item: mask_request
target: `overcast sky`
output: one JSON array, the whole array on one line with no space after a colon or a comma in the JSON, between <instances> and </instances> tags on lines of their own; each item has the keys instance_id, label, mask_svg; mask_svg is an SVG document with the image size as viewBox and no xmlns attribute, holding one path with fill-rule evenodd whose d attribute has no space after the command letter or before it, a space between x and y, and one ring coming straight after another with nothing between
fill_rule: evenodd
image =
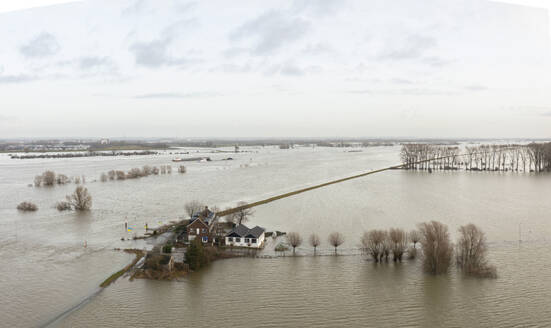
<instances>
[{"instance_id":1,"label":"overcast sky","mask_svg":"<svg viewBox=\"0 0 551 328\"><path fill-rule=\"evenodd\" d=\"M348 0L246 1L107 0L79 2L0 13L0 138L92 136L238 137L327 136L358 137L551 137L551 64L549 16L546 9L477 0ZM0 11L19 9L16 1L2 0Z\"/></svg>"}]
</instances>

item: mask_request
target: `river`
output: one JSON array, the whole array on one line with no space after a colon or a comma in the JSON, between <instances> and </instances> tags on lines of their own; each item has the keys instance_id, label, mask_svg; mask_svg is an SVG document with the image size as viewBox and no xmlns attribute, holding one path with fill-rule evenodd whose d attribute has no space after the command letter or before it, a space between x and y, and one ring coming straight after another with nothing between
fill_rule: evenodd
<instances>
[{"instance_id":1,"label":"river","mask_svg":"<svg viewBox=\"0 0 551 328\"><path fill-rule=\"evenodd\" d=\"M0 276L2 324L8 327L30 327L48 325L55 327L180 326L207 327L267 326L282 327L313 326L433 327L444 326L469 327L523 326L545 327L551 325L551 314L547 304L551 296L551 256L549 252L551 229L551 174L496 172L437 172L433 173L392 170L301 194L258 207L250 223L272 230L297 231L306 238L312 231L322 236L321 256L314 256L306 243L297 250L297 256L263 259L240 258L217 261L205 269L174 282L119 279L116 283L99 292L98 286L105 278L131 261L132 257L113 248L146 248L145 241L120 241L121 237L132 237L124 228L125 218L136 233L143 233L145 222L151 227L184 216L184 203L194 199L223 208L239 201L252 201L325 181L399 163L399 147L370 147L354 153L340 148L301 148L282 150L272 147L242 147L247 152L210 154L207 149L189 149L190 156L209 155L214 161L186 163L188 173L178 174L174 163L172 174L146 177L134 180L99 182L100 174L109 170L168 164L175 154L128 157L16 160L0 154ZM419 260L377 265L368 261L358 251L359 239L364 230L397 227L411 230L418 222L437 220L448 225L453 239L459 226L473 221L487 233L491 262L497 266L499 279L476 279L464 277L453 268L449 275L435 277L422 273ZM68 175L85 175L94 203L90 213L58 212L52 205L74 190L74 185L35 188L26 186L46 168ZM329 232L342 231L346 240L335 257L326 240ZM31 200L40 207L36 213L20 213L14 207L23 200Z\"/></svg>"}]
</instances>

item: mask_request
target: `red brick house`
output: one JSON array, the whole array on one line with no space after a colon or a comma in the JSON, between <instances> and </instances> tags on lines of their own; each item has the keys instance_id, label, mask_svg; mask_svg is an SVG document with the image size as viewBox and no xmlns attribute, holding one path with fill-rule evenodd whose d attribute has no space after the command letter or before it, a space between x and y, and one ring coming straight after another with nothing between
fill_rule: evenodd
<instances>
[{"instance_id":1,"label":"red brick house","mask_svg":"<svg viewBox=\"0 0 551 328\"><path fill-rule=\"evenodd\" d=\"M209 225L204 222L201 218L198 218L186 226L187 235L190 242L196 238L200 238L203 243L211 242L210 229Z\"/></svg>"}]
</instances>

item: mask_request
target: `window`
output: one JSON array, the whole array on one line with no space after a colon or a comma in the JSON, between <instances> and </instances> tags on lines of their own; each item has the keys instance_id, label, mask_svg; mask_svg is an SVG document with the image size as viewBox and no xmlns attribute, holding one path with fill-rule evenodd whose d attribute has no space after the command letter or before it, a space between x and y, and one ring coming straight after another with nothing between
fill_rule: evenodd
<instances>
[{"instance_id":1,"label":"window","mask_svg":"<svg viewBox=\"0 0 551 328\"><path fill-rule=\"evenodd\" d=\"M245 238L245 243L249 243L249 238Z\"/></svg>"},{"instance_id":2,"label":"window","mask_svg":"<svg viewBox=\"0 0 551 328\"><path fill-rule=\"evenodd\" d=\"M233 242L233 238L232 237L228 237L228 242Z\"/></svg>"},{"instance_id":3,"label":"window","mask_svg":"<svg viewBox=\"0 0 551 328\"><path fill-rule=\"evenodd\" d=\"M206 229L204 227L202 230L203 233L206 233Z\"/></svg>"},{"instance_id":4,"label":"window","mask_svg":"<svg viewBox=\"0 0 551 328\"><path fill-rule=\"evenodd\" d=\"M251 241L251 243L256 243L257 241L257 239L256 238L252 238Z\"/></svg>"},{"instance_id":5,"label":"window","mask_svg":"<svg viewBox=\"0 0 551 328\"><path fill-rule=\"evenodd\" d=\"M200 234L200 230L198 227L196 230L196 234Z\"/></svg>"},{"instance_id":6,"label":"window","mask_svg":"<svg viewBox=\"0 0 551 328\"><path fill-rule=\"evenodd\" d=\"M203 236L202 239L202 240L204 243L208 242L208 237L207 236Z\"/></svg>"},{"instance_id":7,"label":"window","mask_svg":"<svg viewBox=\"0 0 551 328\"><path fill-rule=\"evenodd\" d=\"M240 238L238 237L236 237L235 240L236 242L240 242Z\"/></svg>"}]
</instances>

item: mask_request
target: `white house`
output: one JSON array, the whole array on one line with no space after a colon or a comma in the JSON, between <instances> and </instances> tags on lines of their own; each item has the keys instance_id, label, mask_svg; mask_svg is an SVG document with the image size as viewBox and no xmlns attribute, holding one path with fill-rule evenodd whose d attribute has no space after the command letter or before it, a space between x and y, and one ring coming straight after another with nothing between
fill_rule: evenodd
<instances>
[{"instance_id":1,"label":"white house","mask_svg":"<svg viewBox=\"0 0 551 328\"><path fill-rule=\"evenodd\" d=\"M265 238L265 229L258 226L253 227L255 228L250 229L244 225L238 225L229 232L225 237L225 244L228 245L241 247L260 248L263 246Z\"/></svg>"}]
</instances>

